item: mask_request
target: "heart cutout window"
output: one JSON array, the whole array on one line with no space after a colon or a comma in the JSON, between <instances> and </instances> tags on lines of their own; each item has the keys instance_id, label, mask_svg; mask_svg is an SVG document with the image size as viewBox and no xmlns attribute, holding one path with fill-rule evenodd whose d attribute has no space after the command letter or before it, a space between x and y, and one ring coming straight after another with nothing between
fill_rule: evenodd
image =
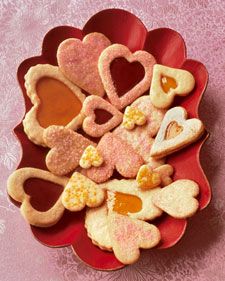
<instances>
[{"instance_id":1,"label":"heart cutout window","mask_svg":"<svg viewBox=\"0 0 225 281\"><path fill-rule=\"evenodd\" d=\"M174 138L178 135L183 131L183 127L179 125L176 121L172 121L167 127L165 135L165 139L168 140Z\"/></svg>"},{"instance_id":2,"label":"heart cutout window","mask_svg":"<svg viewBox=\"0 0 225 281\"><path fill-rule=\"evenodd\" d=\"M167 93L172 89L178 88L176 87L178 86L176 80L174 78L167 76L162 76L161 79L161 86L164 92Z\"/></svg>"}]
</instances>

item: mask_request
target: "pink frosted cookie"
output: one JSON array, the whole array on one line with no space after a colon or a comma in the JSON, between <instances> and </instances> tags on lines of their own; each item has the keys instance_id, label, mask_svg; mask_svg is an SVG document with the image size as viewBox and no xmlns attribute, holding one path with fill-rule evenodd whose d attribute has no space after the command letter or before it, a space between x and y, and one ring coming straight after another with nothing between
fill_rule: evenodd
<instances>
[{"instance_id":1,"label":"pink frosted cookie","mask_svg":"<svg viewBox=\"0 0 225 281\"><path fill-rule=\"evenodd\" d=\"M44 130L43 137L46 145L52 149L48 153L46 157L46 164L49 170L53 173L57 175L65 175L71 171L72 171L79 165L79 161L86 147L94 144L90 140L75 132L62 126L51 126Z\"/></svg>"},{"instance_id":2,"label":"pink frosted cookie","mask_svg":"<svg viewBox=\"0 0 225 281\"><path fill-rule=\"evenodd\" d=\"M138 126L131 130L128 130L121 125L112 132L131 145L143 158L146 162L150 162L150 153L151 147L154 141L153 137L157 134L166 111L161 109L158 109L152 105L151 101L149 96L142 96L132 103L131 107L136 108L142 112L146 116L146 121L144 125Z\"/></svg>"},{"instance_id":3,"label":"pink frosted cookie","mask_svg":"<svg viewBox=\"0 0 225 281\"><path fill-rule=\"evenodd\" d=\"M88 134L93 137L100 137L114 128L121 123L123 118L123 114L116 108L108 102L102 98L101 97L93 96L89 96L84 100L82 111L86 117L83 122L83 130ZM109 119L106 123L102 124L97 124L95 120L96 119L95 110L98 109L102 109L110 113L113 117Z\"/></svg>"},{"instance_id":4,"label":"pink frosted cookie","mask_svg":"<svg viewBox=\"0 0 225 281\"><path fill-rule=\"evenodd\" d=\"M147 90L149 89L151 82L153 67L156 62L154 57L149 53L145 51L136 51L135 53L131 53L129 49L125 46L120 44L113 44L104 50L101 54L99 58L98 67L101 78L106 92L109 99L111 103L119 109L121 109L130 104L140 96ZM144 68L145 74L143 79L130 90L121 97L119 97L112 78L111 73L110 66L113 61L117 58L121 58L121 57L126 59L129 63L135 62L139 62Z\"/></svg>"},{"instance_id":5,"label":"pink frosted cookie","mask_svg":"<svg viewBox=\"0 0 225 281\"><path fill-rule=\"evenodd\" d=\"M108 133L103 136L98 144L97 148L99 152L102 156L104 160L103 164L99 167L92 167L84 172L89 178L98 183L106 182L112 175L115 168L123 177L128 178L134 178L136 175L140 167L143 163L143 160L141 156L135 152L133 148L125 142L116 136L115 137L112 133Z\"/></svg>"},{"instance_id":6,"label":"pink frosted cookie","mask_svg":"<svg viewBox=\"0 0 225 281\"><path fill-rule=\"evenodd\" d=\"M109 233L114 253L118 260L125 264L131 264L137 261L140 255L140 248L147 249L154 247L158 244L161 238L160 232L157 227L153 225L146 222L130 218L127 216L121 215L113 212L108 215Z\"/></svg>"},{"instance_id":7,"label":"pink frosted cookie","mask_svg":"<svg viewBox=\"0 0 225 281\"><path fill-rule=\"evenodd\" d=\"M58 48L57 55L58 64L60 69L67 78L72 82L89 93L94 95L103 96L105 91L104 90L101 79L99 75L97 65L99 56L103 50L111 44L107 37L100 33L95 32L89 34L84 37L82 41L78 39L74 38L67 39L60 44Z\"/></svg>"}]
</instances>

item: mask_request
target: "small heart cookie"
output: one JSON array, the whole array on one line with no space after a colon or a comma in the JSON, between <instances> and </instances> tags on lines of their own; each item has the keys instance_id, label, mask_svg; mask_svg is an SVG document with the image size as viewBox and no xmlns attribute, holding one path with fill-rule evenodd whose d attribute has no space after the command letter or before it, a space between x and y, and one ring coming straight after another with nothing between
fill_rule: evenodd
<instances>
[{"instance_id":1,"label":"small heart cookie","mask_svg":"<svg viewBox=\"0 0 225 281\"><path fill-rule=\"evenodd\" d=\"M61 195L58 199L54 205L49 210L44 212L38 211L34 208L32 206L30 202L31 197L25 193L24 186L25 182L29 179L33 178L37 178L60 185L65 187L69 179L65 177L56 176L49 172L44 170L33 168L22 168L13 172L8 179L7 184L7 190L9 195L15 200L22 203L20 207L21 213L27 222L32 225L40 227L49 227L54 225L60 220L63 215L65 209L61 201Z\"/></svg>"},{"instance_id":2,"label":"small heart cookie","mask_svg":"<svg viewBox=\"0 0 225 281\"><path fill-rule=\"evenodd\" d=\"M112 104L120 110L130 104L140 96L147 90L149 89L151 82L153 65L156 63L155 58L149 53L145 51L137 51L132 54L129 49L125 46L120 44L113 44L105 49L101 54L99 58L98 67L101 78L106 92L109 99ZM130 63L134 62L139 62L144 68L145 74L143 79L130 90L121 97L119 97L112 78L110 67L111 63L117 58L121 58L121 57L125 58Z\"/></svg>"},{"instance_id":3,"label":"small heart cookie","mask_svg":"<svg viewBox=\"0 0 225 281\"><path fill-rule=\"evenodd\" d=\"M112 105L101 97L94 96L90 96L85 99L83 106L82 111L86 117L85 118L83 122L83 130L88 134L93 137L100 137L114 128L121 123L123 118L123 114ZM113 117L109 119L106 123L102 124L97 124L95 120L96 119L95 110L98 109L102 109L108 111Z\"/></svg>"},{"instance_id":4,"label":"small heart cookie","mask_svg":"<svg viewBox=\"0 0 225 281\"><path fill-rule=\"evenodd\" d=\"M65 188L62 194L62 203L66 209L67 209L74 212L75 211L79 211L83 209L86 205L89 207L96 207L100 205L103 201L104 199L104 191L95 183L83 175L77 172L75 172L70 179Z\"/></svg>"},{"instance_id":5,"label":"small heart cookie","mask_svg":"<svg viewBox=\"0 0 225 281\"><path fill-rule=\"evenodd\" d=\"M159 242L161 238L160 232L157 227L153 225L146 222L133 219L113 212L108 215L109 233L114 253L117 259L124 264L131 264L137 261L140 255L140 248L147 249L155 247Z\"/></svg>"},{"instance_id":6,"label":"small heart cookie","mask_svg":"<svg viewBox=\"0 0 225 281\"><path fill-rule=\"evenodd\" d=\"M137 182L139 187L142 189L150 189L154 188L158 186L160 186L161 182L161 178L159 173L154 171L147 165L142 165L144 166L141 166L138 172L136 179Z\"/></svg>"},{"instance_id":7,"label":"small heart cookie","mask_svg":"<svg viewBox=\"0 0 225 281\"><path fill-rule=\"evenodd\" d=\"M119 138L120 137L115 136L111 133L107 133L102 137L97 146L97 149L102 156L104 160L103 164L99 167L92 167L84 171L84 174L97 183L101 183L107 181L112 175L115 168L123 177L127 178L131 178L135 177L140 167L143 163L143 159L131 146Z\"/></svg>"},{"instance_id":8,"label":"small heart cookie","mask_svg":"<svg viewBox=\"0 0 225 281\"><path fill-rule=\"evenodd\" d=\"M158 133L152 146L151 150L150 155L155 158L161 158L172 153L181 149L196 141L202 135L204 131L204 127L201 120L194 118L186 120L187 118L187 113L185 109L181 107L174 107L167 111L165 115Z\"/></svg>"},{"instance_id":9,"label":"small heart cookie","mask_svg":"<svg viewBox=\"0 0 225 281\"><path fill-rule=\"evenodd\" d=\"M153 73L151 86L150 91L150 97L153 105L159 108L169 108L172 103L176 95L181 96L185 96L189 94L193 89L195 84L195 80L192 74L186 70L171 68L163 65L155 64L153 68Z\"/></svg>"},{"instance_id":10,"label":"small heart cookie","mask_svg":"<svg viewBox=\"0 0 225 281\"><path fill-rule=\"evenodd\" d=\"M51 148L46 157L46 165L51 172L57 175L65 175L72 171L79 165L79 161L85 149L90 145L94 145L95 144L80 134L61 126L51 126L44 130L43 136L46 146Z\"/></svg>"},{"instance_id":11,"label":"small heart cookie","mask_svg":"<svg viewBox=\"0 0 225 281\"><path fill-rule=\"evenodd\" d=\"M194 198L199 194L199 189L198 184L191 180L187 180L178 180L167 186L161 189L158 193L154 194L152 200L153 204L165 212L173 217L178 219L185 218L192 216L197 210L199 205L198 200Z\"/></svg>"},{"instance_id":12,"label":"small heart cookie","mask_svg":"<svg viewBox=\"0 0 225 281\"><path fill-rule=\"evenodd\" d=\"M111 44L108 38L104 35L100 33L95 32L87 35L83 38L83 41L75 38L65 39L59 46L57 52L57 58L59 67L63 74L72 82L76 85L83 89L90 94L99 96L103 96L105 91L104 90L102 82L98 72L98 68L97 65L99 57L102 51Z\"/></svg>"},{"instance_id":13,"label":"small heart cookie","mask_svg":"<svg viewBox=\"0 0 225 281\"><path fill-rule=\"evenodd\" d=\"M101 166L104 160L96 148L95 146L89 145L84 151L80 159L79 164L82 168L87 169L91 167L92 166L97 167Z\"/></svg>"},{"instance_id":14,"label":"small heart cookie","mask_svg":"<svg viewBox=\"0 0 225 281\"><path fill-rule=\"evenodd\" d=\"M135 125L140 126L144 125L146 122L146 117L143 112L136 108L132 108L131 106L127 106L124 113L123 118L122 126L126 129L128 130L132 130L135 126Z\"/></svg>"}]
</instances>

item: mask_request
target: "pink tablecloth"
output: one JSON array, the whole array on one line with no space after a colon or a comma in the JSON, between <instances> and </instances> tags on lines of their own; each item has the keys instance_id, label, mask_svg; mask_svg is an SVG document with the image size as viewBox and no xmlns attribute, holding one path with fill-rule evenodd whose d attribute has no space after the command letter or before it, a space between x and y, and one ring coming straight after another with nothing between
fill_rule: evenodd
<instances>
[{"instance_id":1,"label":"pink tablecloth","mask_svg":"<svg viewBox=\"0 0 225 281\"><path fill-rule=\"evenodd\" d=\"M29 0L24 1L0 0L0 7L0 90L0 223L0 280L9 281L31 281L114 280L128 280L209 281L221 281L225 280L224 262L225 258L225 238L224 233L225 211L225 189L224 185L225 175L224 139L225 135L225 59L225 2L220 0L191 0L187 1L167 0L122 0L109 1L103 0L66 0L62 1L48 0L33 1ZM58 249L51 249L43 246L33 239L28 227L20 215L18 209L8 201L6 190L6 181L8 176L16 167L21 155L21 149L11 130L21 119L24 113L24 107L21 94L16 79L16 71L20 62L26 58L40 53L42 39L45 33L53 27L60 25L73 25L81 28L88 18L100 10L113 7L123 8L131 11L141 18L148 28L169 27L176 30L182 34L187 44L188 57L199 60L205 64L210 74L210 81L200 108L200 115L211 135L209 140L202 151L201 160L205 171L210 181L213 191L214 199L208 208L190 220L187 232L182 241L172 249L144 252L138 263L116 272L101 272L89 268L74 256L70 248Z\"/></svg>"}]
</instances>

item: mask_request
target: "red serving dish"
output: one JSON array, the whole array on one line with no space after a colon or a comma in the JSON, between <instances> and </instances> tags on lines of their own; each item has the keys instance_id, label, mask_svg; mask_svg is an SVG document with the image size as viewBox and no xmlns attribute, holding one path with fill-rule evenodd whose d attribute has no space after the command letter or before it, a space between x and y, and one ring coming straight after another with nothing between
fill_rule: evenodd
<instances>
[{"instance_id":1,"label":"red serving dish","mask_svg":"<svg viewBox=\"0 0 225 281\"><path fill-rule=\"evenodd\" d=\"M26 94L24 83L24 76L30 67L39 64L49 63L47 64L57 65L56 54L58 46L63 40L73 37L81 39L87 34L91 32L100 32L106 35L110 39L112 43L120 43L126 45L132 51L140 50L145 50L151 53L156 59L158 63L168 66L185 69L191 72L194 76L196 81L196 85L192 93L187 97L180 99L176 99L176 104L185 107L190 117L198 117L198 110L199 104L207 85L208 78L208 74L204 65L200 62L186 58L186 50L185 43L180 34L175 31L168 28L161 28L148 31L142 22L134 15L126 11L118 9L108 9L100 12L91 17L82 30L68 26L61 26L54 28L48 32L44 38L42 48L42 55L29 58L22 62L18 69L18 79L24 98L27 113L32 106L30 101ZM88 237L84 225L84 219L85 211L73 213L66 211L62 218L55 226L47 228L40 228L31 226L31 230L35 238L42 243L48 246L53 247L72 246L73 250L84 262L93 267L98 269L109 270L117 269L125 266L119 262L112 253L100 250L98 247L94 246ZM200 164L199 157L201 148L208 136L207 132L199 141L183 150L174 154L168 158L167 162L175 168L174 180L184 178L191 179L198 183L200 187L200 193L199 198L200 210L204 209L209 203L211 198L211 192L209 184ZM62 190L59 186L39 179L30 179L26 184L26 192L32 196L31 204L40 211L44 211L51 207L57 199ZM45 163L45 156L48 149L35 145L29 140L24 132L22 122L14 130L16 135L20 142L23 153L18 169L24 167L34 167L47 170ZM158 248L163 249L168 248L174 245L180 240L184 233L187 225L187 220L183 219L175 219L166 214L154 221L160 230L162 236L162 240ZM122 61L115 64L117 68L113 70L113 77L119 90L123 90L135 81L135 76L125 80L120 79L119 72L131 67ZM138 76L140 68L133 65L133 73ZM41 184L42 193L38 191Z\"/></svg>"}]
</instances>

